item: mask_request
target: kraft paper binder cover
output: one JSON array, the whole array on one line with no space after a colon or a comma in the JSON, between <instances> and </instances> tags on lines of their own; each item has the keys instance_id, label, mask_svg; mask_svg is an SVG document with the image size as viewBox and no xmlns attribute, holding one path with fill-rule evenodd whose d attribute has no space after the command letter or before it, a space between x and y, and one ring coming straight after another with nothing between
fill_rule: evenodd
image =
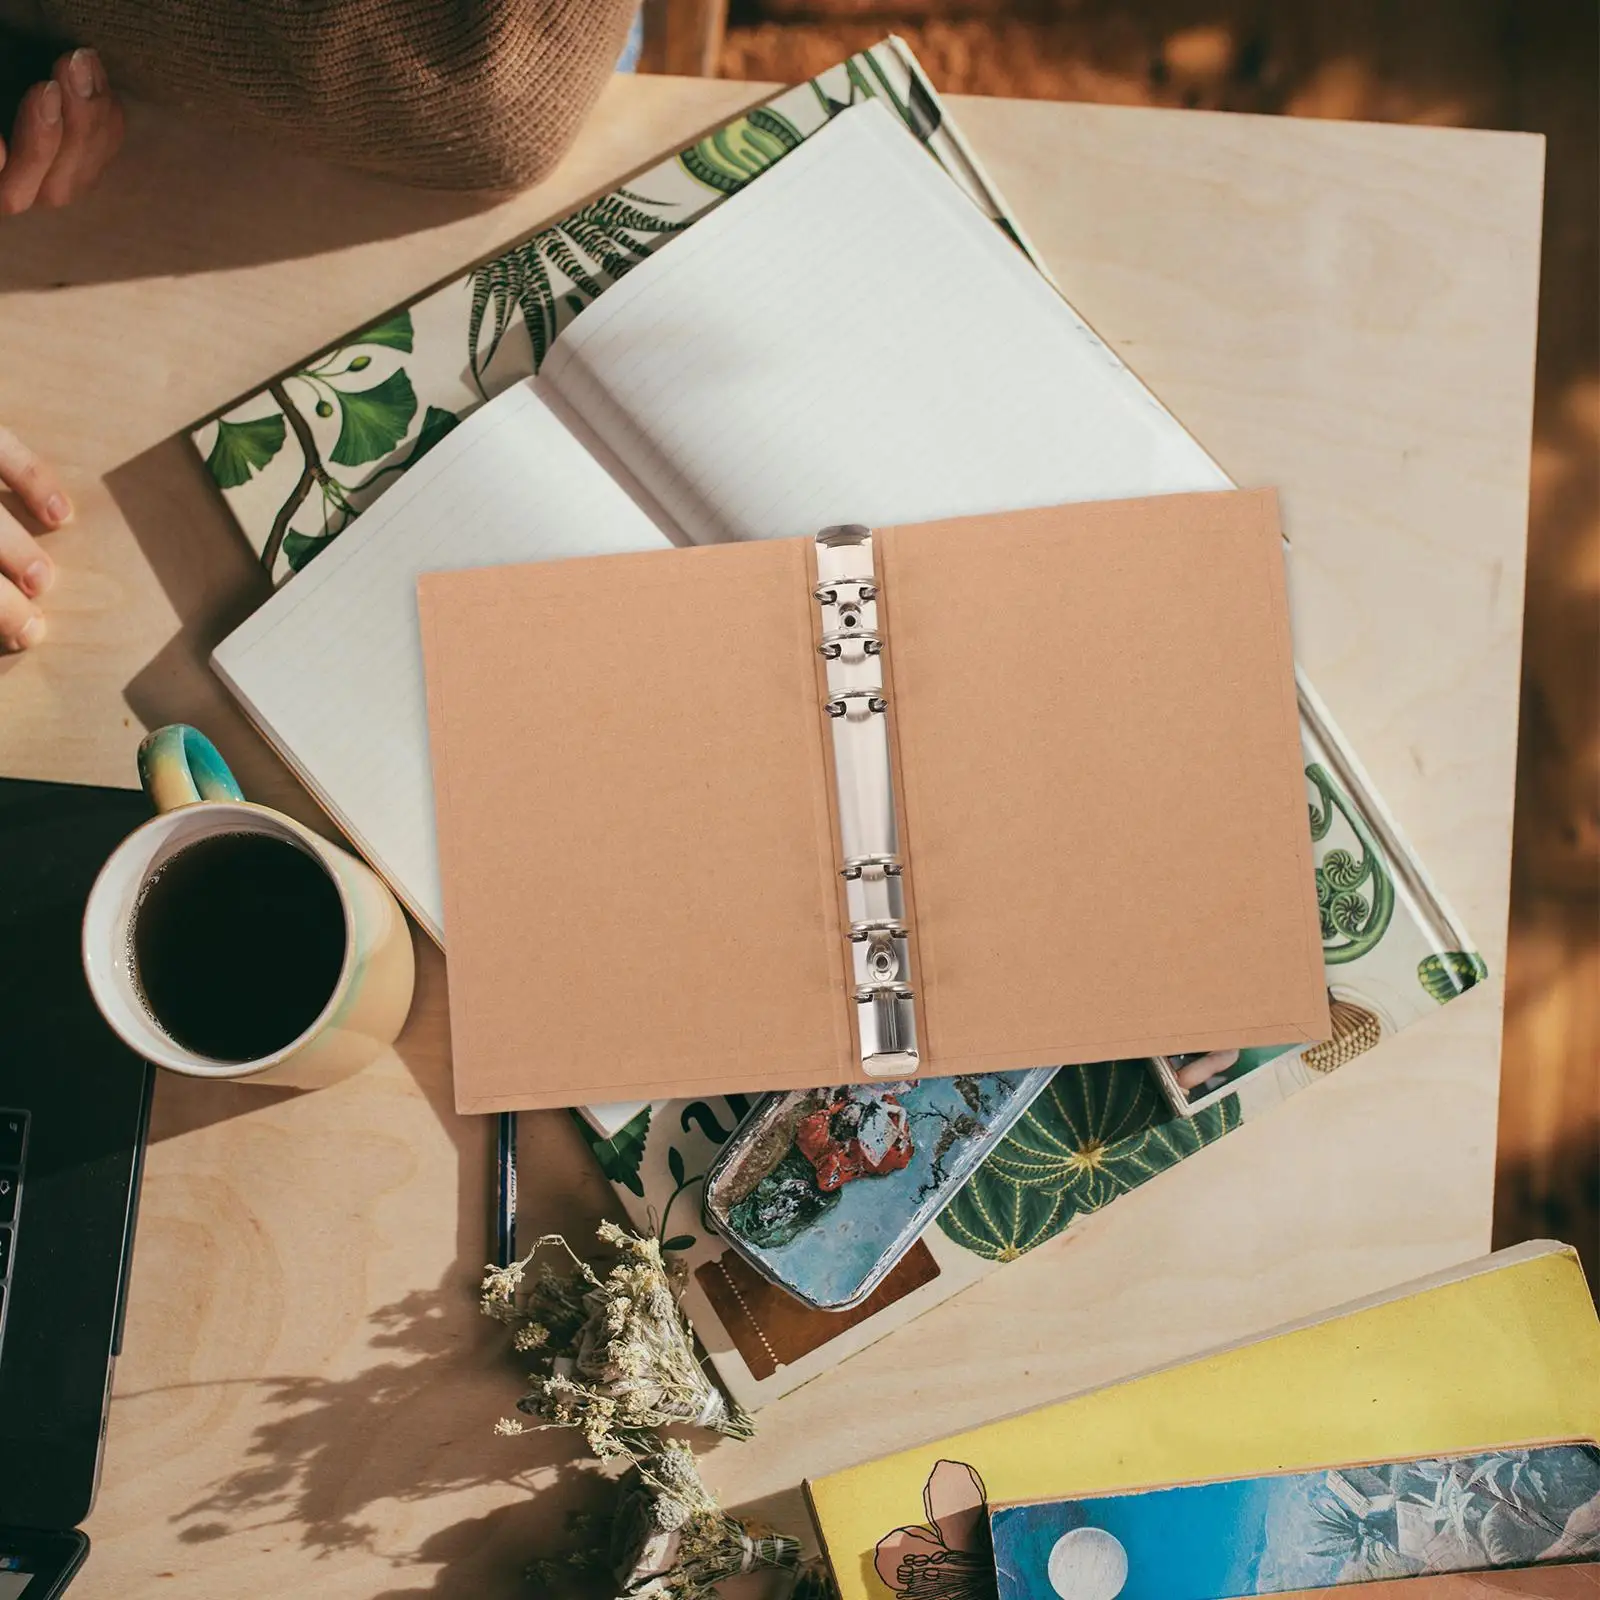
<instances>
[{"instance_id":1,"label":"kraft paper binder cover","mask_svg":"<svg viewBox=\"0 0 1600 1600\"><path fill-rule=\"evenodd\" d=\"M954 1074L1326 1037L1328 1022L1299 753L1281 538L1272 494L1231 492L1071 506L881 530L873 534L923 1073ZM840 878L811 539L773 541L424 575L419 588L449 959L457 1107L465 1113L715 1091L792 1088L862 1079ZM1215 935L1193 938L1197 910Z\"/></svg>"}]
</instances>

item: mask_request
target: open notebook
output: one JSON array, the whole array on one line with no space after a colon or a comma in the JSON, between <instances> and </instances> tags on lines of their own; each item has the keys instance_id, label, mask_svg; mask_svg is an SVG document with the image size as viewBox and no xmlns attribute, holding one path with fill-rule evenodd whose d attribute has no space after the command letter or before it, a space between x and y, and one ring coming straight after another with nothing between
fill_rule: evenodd
<instances>
[{"instance_id":1,"label":"open notebook","mask_svg":"<svg viewBox=\"0 0 1600 1600\"><path fill-rule=\"evenodd\" d=\"M632 475L664 462L693 469L702 482L759 480L796 500L811 499L827 487L844 519L889 521L988 507L1226 486L1228 480L1029 262L915 142L872 103L837 113L759 177L611 285L558 338L536 384L517 384L453 429L215 651L216 668L269 740L437 940L442 935L414 582L421 571L663 546L659 500L649 519L569 427L587 390L589 342L612 344L618 318L638 316L637 301L672 307L680 333L696 307L706 320L691 347L672 356L670 393L660 393L661 350L639 347L631 353L656 373L607 378L608 420L624 433L655 430ZM1297 1056L1250 1050L1214 1084L1189 1092L1184 1115L1224 1098L1254 1116L1330 1068L1411 1024L1482 979L1483 967L1310 687L1301 680L1301 723L1338 1052L1307 1071ZM764 531L809 533L835 513L806 504ZM702 536L726 516L714 507L676 517L680 534ZM1010 469L1022 437L1045 446L1020 478ZM1335 896L1331 869L1354 860L1365 876ZM265 538L273 496L253 506L252 539ZM1027 395L1022 432L1010 439L1008 405ZM818 450L817 419L824 412L844 420ZM759 264L719 271L736 244ZM783 473L792 466L812 495L796 494ZM609 497L609 514L595 513L590 489ZM692 479L666 488L680 508Z\"/></svg>"},{"instance_id":2,"label":"open notebook","mask_svg":"<svg viewBox=\"0 0 1600 1600\"><path fill-rule=\"evenodd\" d=\"M775 167L615 284L561 334L539 374L483 407L443 440L316 560L215 650L214 665L258 725L436 939L443 938L414 582L425 571L741 538L809 535L831 521L898 523L1010 507L1228 486L1220 470L880 104L846 110ZM549 659L551 676L582 674L583 663Z\"/></svg>"},{"instance_id":3,"label":"open notebook","mask_svg":"<svg viewBox=\"0 0 1600 1600\"><path fill-rule=\"evenodd\" d=\"M1329 1023L1301 771L1280 530L1272 491L1228 491L1044 507L903 526L424 575L418 591L450 958L452 1055L458 1111L527 1109L664 1093L685 1096L995 1072L1327 1038ZM1194 939L1192 906L1207 903L1218 937Z\"/></svg>"}]
</instances>

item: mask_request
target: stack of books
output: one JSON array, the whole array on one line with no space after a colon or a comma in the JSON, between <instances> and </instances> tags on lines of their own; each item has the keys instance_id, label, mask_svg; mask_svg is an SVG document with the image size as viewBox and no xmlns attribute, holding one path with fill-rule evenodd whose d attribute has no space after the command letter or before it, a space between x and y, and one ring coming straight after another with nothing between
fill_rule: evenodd
<instances>
[{"instance_id":1,"label":"stack of books","mask_svg":"<svg viewBox=\"0 0 1600 1600\"><path fill-rule=\"evenodd\" d=\"M1394 1590L1395 1600L1465 1600L1491 1591L1471 1574L1537 1567L1538 1585L1509 1590L1551 1597L1592 1593L1593 1576L1560 1569L1600 1558L1600 1323L1574 1251L1535 1242L1185 1363L806 1484L809 1505L842 1600L951 1594L978 1600L1218 1600L1374 1583L1362 1596L1386 1595L1385 1579L1418 1579Z\"/></svg>"}]
</instances>

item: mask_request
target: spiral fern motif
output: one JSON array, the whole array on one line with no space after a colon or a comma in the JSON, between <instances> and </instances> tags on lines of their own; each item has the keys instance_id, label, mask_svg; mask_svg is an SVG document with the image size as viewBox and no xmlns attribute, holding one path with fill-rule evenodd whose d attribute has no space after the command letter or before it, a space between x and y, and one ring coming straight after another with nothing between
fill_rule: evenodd
<instances>
[{"instance_id":1,"label":"spiral fern motif","mask_svg":"<svg viewBox=\"0 0 1600 1600\"><path fill-rule=\"evenodd\" d=\"M1359 938L1369 917L1371 908L1365 897L1356 892L1344 892L1335 896L1330 907L1330 919L1336 932L1348 938Z\"/></svg>"},{"instance_id":2,"label":"spiral fern motif","mask_svg":"<svg viewBox=\"0 0 1600 1600\"><path fill-rule=\"evenodd\" d=\"M1312 792L1308 808L1313 845L1320 846L1333 835L1336 821L1352 836L1360 854L1340 842L1318 850L1315 877L1320 926L1325 962L1331 965L1354 961L1374 948L1386 932L1395 910L1395 892L1388 866L1360 814L1320 765L1312 762L1304 771Z\"/></svg>"},{"instance_id":3,"label":"spiral fern motif","mask_svg":"<svg viewBox=\"0 0 1600 1600\"><path fill-rule=\"evenodd\" d=\"M1321 864L1322 877L1333 889L1351 889L1360 884L1366 876L1367 869L1363 862L1357 861L1347 850L1336 849L1328 851Z\"/></svg>"}]
</instances>

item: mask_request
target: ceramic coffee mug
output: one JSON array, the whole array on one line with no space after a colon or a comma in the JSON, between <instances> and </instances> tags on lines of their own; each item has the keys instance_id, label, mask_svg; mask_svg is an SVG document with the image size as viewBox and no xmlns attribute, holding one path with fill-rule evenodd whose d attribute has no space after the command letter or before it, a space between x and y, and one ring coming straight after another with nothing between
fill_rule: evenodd
<instances>
[{"instance_id":1,"label":"ceramic coffee mug","mask_svg":"<svg viewBox=\"0 0 1600 1600\"><path fill-rule=\"evenodd\" d=\"M398 1037L410 1008L416 972L408 923L390 891L366 865L285 815L246 800L213 744L191 726L171 725L152 732L139 747L139 777L158 814L128 837L102 868L87 902L83 931L83 959L90 988L98 1007L114 1031L140 1055L158 1065L189 1076L318 1088L358 1071L385 1051ZM298 847L318 863L335 888L344 917L343 965L324 1008L301 1034L270 1054L246 1061L218 1061L187 1048L167 1032L145 1004L133 967L132 929L142 894L165 863L194 842L221 834L261 834Z\"/></svg>"}]
</instances>

